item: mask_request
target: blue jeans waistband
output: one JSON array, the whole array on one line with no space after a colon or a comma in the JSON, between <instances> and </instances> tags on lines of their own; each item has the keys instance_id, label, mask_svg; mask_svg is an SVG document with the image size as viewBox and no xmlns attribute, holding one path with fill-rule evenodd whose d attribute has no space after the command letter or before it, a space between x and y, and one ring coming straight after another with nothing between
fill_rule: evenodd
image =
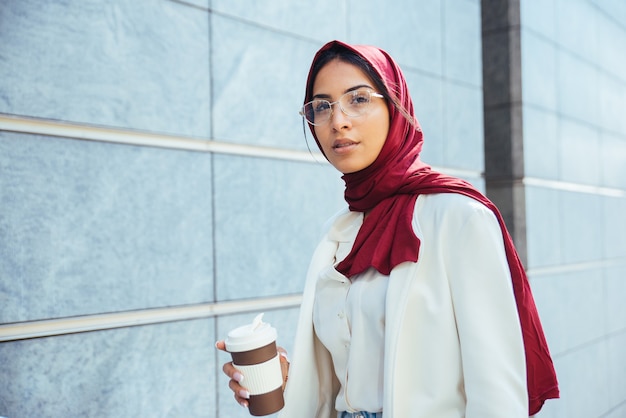
<instances>
[{"instance_id":1,"label":"blue jeans waistband","mask_svg":"<svg viewBox=\"0 0 626 418\"><path fill-rule=\"evenodd\" d=\"M345 411L341 413L340 418L380 418L384 417L382 412L374 413L362 411L356 412L349 412Z\"/></svg>"}]
</instances>

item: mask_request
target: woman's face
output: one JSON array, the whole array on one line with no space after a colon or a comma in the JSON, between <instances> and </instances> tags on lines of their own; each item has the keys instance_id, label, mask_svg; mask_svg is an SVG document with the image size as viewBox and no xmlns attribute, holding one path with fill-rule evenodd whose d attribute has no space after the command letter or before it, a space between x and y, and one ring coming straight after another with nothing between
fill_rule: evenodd
<instances>
[{"instance_id":1,"label":"woman's face","mask_svg":"<svg viewBox=\"0 0 626 418\"><path fill-rule=\"evenodd\" d=\"M342 112L338 103L333 105L333 111L329 121L319 126L314 126L315 132L323 152L329 161L336 169L345 174L357 172L371 165L378 156L385 142L389 130L390 116L386 101L384 99L372 96L372 100L367 109L367 114L355 117L351 117ZM334 102L347 92L357 89L367 89L377 93L369 77L357 66L335 59L324 66L318 73L313 84L312 99L319 98Z\"/></svg>"}]
</instances>

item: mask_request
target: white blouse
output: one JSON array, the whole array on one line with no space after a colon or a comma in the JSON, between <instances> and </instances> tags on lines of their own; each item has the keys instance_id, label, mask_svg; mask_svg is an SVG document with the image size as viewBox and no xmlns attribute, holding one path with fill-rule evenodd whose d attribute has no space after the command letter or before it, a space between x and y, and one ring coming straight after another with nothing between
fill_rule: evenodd
<instances>
[{"instance_id":1,"label":"white blouse","mask_svg":"<svg viewBox=\"0 0 626 418\"><path fill-rule=\"evenodd\" d=\"M365 280L369 271L353 283L343 281L332 270L332 265L346 256L362 223L362 214L345 210L332 219L311 260L305 285L290 369L290 378L285 391L285 406L279 416L283 418L315 417L320 418L336 418L338 409L362 409L377 412L381 404L386 416L400 417L477 418L528 418L528 400L523 339L500 227L494 214L481 203L462 195L450 193L418 196L412 226L421 243L418 263L402 263L393 268L390 275L382 279ZM337 315L342 312L349 316L343 322ZM384 359L384 374L379 359L382 355ZM341 339L351 345L341 348ZM365 315L374 316L377 320L366 320Z\"/></svg>"},{"instance_id":2,"label":"white blouse","mask_svg":"<svg viewBox=\"0 0 626 418\"><path fill-rule=\"evenodd\" d=\"M336 375L341 385L340 391L336 399L335 407L337 411L358 411L381 412L383 405L383 376L385 313L385 301L389 277L382 275L372 268L361 274L352 282L330 265L321 274L316 288L313 317L315 333L331 354ZM358 231L363 221L363 215L355 218L353 223L343 230L344 236L336 237L339 242L335 258L335 265L346 257L352 247Z\"/></svg>"}]
</instances>

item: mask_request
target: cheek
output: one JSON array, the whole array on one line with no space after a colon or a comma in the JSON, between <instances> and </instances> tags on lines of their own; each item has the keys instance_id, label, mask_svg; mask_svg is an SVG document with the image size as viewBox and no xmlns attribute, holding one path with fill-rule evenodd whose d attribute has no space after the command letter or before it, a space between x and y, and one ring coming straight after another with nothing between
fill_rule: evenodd
<instances>
[{"instance_id":1,"label":"cheek","mask_svg":"<svg viewBox=\"0 0 626 418\"><path fill-rule=\"evenodd\" d=\"M328 140L327 141L328 135L329 135L327 130L322 127L314 127L315 136L316 136L318 144L320 144L317 146L322 148L321 152L325 152L324 148L328 147L327 146Z\"/></svg>"},{"instance_id":2,"label":"cheek","mask_svg":"<svg viewBox=\"0 0 626 418\"><path fill-rule=\"evenodd\" d=\"M375 132L376 142L381 150L386 140L389 132L390 126L388 118L382 116L377 122L374 129L372 129L372 132Z\"/></svg>"}]
</instances>

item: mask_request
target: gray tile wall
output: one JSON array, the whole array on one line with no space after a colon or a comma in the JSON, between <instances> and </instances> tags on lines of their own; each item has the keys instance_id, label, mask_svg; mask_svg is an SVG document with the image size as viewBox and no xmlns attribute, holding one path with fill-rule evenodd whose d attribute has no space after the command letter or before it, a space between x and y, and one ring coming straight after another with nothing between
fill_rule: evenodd
<instances>
[{"instance_id":1,"label":"gray tile wall","mask_svg":"<svg viewBox=\"0 0 626 418\"><path fill-rule=\"evenodd\" d=\"M216 401L216 368L214 348L209 342L214 338L213 320L198 320L96 332L0 343L0 371L3 387L0 397L0 413L8 418L36 417L214 417Z\"/></svg>"},{"instance_id":2,"label":"gray tile wall","mask_svg":"<svg viewBox=\"0 0 626 418\"><path fill-rule=\"evenodd\" d=\"M621 300L626 292L626 150L626 120L623 116L626 105L626 55L620 52L626 50L626 8L621 1L551 0L540 2L521 1L522 21L522 66L524 109L524 156L526 176L534 179L533 186L527 189L528 264L533 286L561 383L562 401L547 403L540 417L626 417L626 356L626 314Z\"/></svg>"},{"instance_id":3,"label":"gray tile wall","mask_svg":"<svg viewBox=\"0 0 626 418\"><path fill-rule=\"evenodd\" d=\"M4 3L0 10L0 114L123 129L133 132L164 133L192 138L297 151L308 150L297 111L302 98L307 70L314 51L330 38L380 45L390 51L404 68L425 133L424 160L443 169L457 171L484 190L480 4L478 0L413 1L342 1L294 2L129 0L52 2L29 0ZM235 301L299 293L307 264L324 220L343 205L340 176L326 164L117 144L3 131L0 137L0 322L5 324L106 313ZM8 383L0 393L0 416L66 416L245 417L249 415L235 403L220 370L227 356L214 350L213 342L255 314L247 312L208 318L0 343L0 374ZM281 343L290 351L297 315L297 308L268 311L265 318L279 329ZM620 276L616 272L606 284L618 289Z\"/></svg>"},{"instance_id":4,"label":"gray tile wall","mask_svg":"<svg viewBox=\"0 0 626 418\"><path fill-rule=\"evenodd\" d=\"M128 1L118 0L110 2L90 1L49 2L38 0L4 2L0 10L2 25L2 90L0 94L0 112L69 121L197 136L209 136L210 132L209 23L207 12L172 1Z\"/></svg>"}]
</instances>

